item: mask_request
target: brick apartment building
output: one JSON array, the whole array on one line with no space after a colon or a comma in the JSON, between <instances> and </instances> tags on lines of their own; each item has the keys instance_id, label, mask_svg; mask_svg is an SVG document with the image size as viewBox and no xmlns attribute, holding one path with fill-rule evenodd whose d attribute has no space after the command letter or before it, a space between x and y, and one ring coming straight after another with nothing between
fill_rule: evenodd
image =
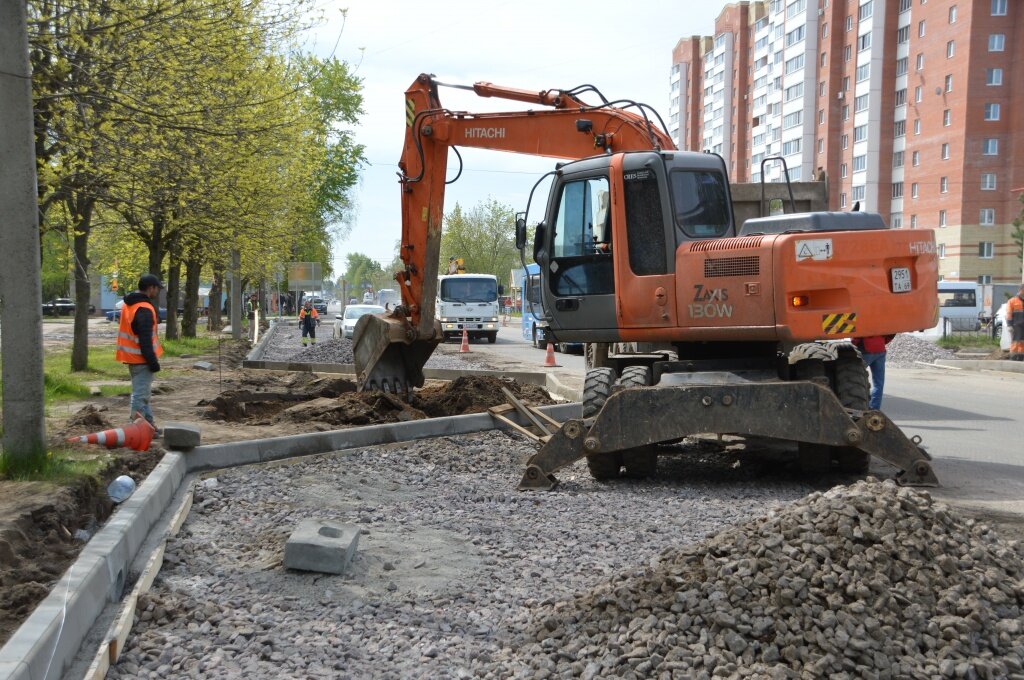
<instances>
[{"instance_id":1,"label":"brick apartment building","mask_svg":"<svg viewBox=\"0 0 1024 680\"><path fill-rule=\"evenodd\" d=\"M1024 182L1024 0L771 0L730 3L715 21L714 35L682 38L672 51L670 132L680 148L713 151L726 158L732 182L759 182L764 158L783 155L793 180L828 177L830 209L848 210L855 206L887 215L892 228L935 228L940 258L940 275L947 280L1005 283L1021 281L1021 259L1012 237L1012 220L1021 213L1020 190ZM781 164L769 163L763 170L767 181L781 180Z\"/></svg>"}]
</instances>

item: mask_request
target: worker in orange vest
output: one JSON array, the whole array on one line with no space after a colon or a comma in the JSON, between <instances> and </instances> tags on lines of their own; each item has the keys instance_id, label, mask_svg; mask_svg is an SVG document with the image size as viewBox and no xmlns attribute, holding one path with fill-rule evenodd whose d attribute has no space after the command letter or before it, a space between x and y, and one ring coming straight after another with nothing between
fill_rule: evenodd
<instances>
[{"instance_id":1,"label":"worker in orange vest","mask_svg":"<svg viewBox=\"0 0 1024 680\"><path fill-rule=\"evenodd\" d=\"M316 345L316 327L320 324L318 311L313 307L311 299L306 299L303 306L298 315L301 332L301 341L303 346L306 346L311 338L312 344Z\"/></svg>"},{"instance_id":2,"label":"worker in orange vest","mask_svg":"<svg viewBox=\"0 0 1024 680\"><path fill-rule=\"evenodd\" d=\"M1024 361L1024 285L1021 285L1016 296L1010 298L1007 304L1006 318L1004 321L1011 331L1010 359L1016 361Z\"/></svg>"},{"instance_id":3,"label":"worker in orange vest","mask_svg":"<svg viewBox=\"0 0 1024 680\"><path fill-rule=\"evenodd\" d=\"M164 353L158 337L159 316L151 301L156 300L163 285L159 278L151 274L145 274L139 278L138 290L127 295L122 306L117 339L115 359L128 365L132 387L129 422L139 413L155 428L155 422L150 403L153 378L155 373L160 371L159 359Z\"/></svg>"}]
</instances>

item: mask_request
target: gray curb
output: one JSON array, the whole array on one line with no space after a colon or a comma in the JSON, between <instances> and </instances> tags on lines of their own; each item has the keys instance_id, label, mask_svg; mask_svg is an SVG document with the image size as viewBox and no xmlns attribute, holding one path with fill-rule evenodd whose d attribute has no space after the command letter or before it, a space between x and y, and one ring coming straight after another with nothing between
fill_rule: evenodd
<instances>
[{"instance_id":1,"label":"gray curb","mask_svg":"<svg viewBox=\"0 0 1024 680\"><path fill-rule=\"evenodd\" d=\"M446 380L453 380L459 377L470 376L485 376L513 378L521 382L546 386L548 373L535 371L473 370L465 369L424 368L424 376L429 379ZM297 371L348 375L354 377L356 373L354 364L274 361L247 358L242 364L243 368L268 370Z\"/></svg>"},{"instance_id":2,"label":"gray curb","mask_svg":"<svg viewBox=\"0 0 1024 680\"><path fill-rule=\"evenodd\" d=\"M953 359L938 359L933 362L937 365L972 370L987 370L1012 373L1024 373L1024 362L1014 362L1006 360L975 360Z\"/></svg>"},{"instance_id":3,"label":"gray curb","mask_svg":"<svg viewBox=\"0 0 1024 680\"><path fill-rule=\"evenodd\" d=\"M282 324L278 322L273 322L268 330L259 341L255 347L247 354L246 358L243 362L251 360L260 360L265 352L267 346L272 338L277 332L278 327Z\"/></svg>"},{"instance_id":4,"label":"gray curb","mask_svg":"<svg viewBox=\"0 0 1024 680\"><path fill-rule=\"evenodd\" d=\"M118 601L123 594L129 566L142 544L176 492L186 472L186 461L180 453L167 453L134 493L93 537L58 583L0 650L0 677L15 680L47 680L61 678L106 604Z\"/></svg>"}]
</instances>

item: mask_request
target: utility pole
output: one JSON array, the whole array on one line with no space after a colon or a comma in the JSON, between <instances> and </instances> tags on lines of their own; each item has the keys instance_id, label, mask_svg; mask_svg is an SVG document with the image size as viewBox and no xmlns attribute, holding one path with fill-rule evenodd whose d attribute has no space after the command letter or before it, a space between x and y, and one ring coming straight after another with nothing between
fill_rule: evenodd
<instances>
[{"instance_id":1,"label":"utility pole","mask_svg":"<svg viewBox=\"0 0 1024 680\"><path fill-rule=\"evenodd\" d=\"M3 447L7 456L29 457L45 448L45 430L40 262L36 162L34 151L33 109L28 51L26 4L23 0L0 0L0 160L0 249L0 348L3 354L2 380L5 387L3 399Z\"/></svg>"}]
</instances>

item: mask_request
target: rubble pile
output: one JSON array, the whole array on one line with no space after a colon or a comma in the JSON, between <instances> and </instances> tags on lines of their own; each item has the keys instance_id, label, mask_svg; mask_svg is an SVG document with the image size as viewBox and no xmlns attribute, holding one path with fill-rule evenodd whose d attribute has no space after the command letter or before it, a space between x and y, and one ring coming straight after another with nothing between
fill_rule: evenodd
<instances>
[{"instance_id":1,"label":"rubble pile","mask_svg":"<svg viewBox=\"0 0 1024 680\"><path fill-rule=\"evenodd\" d=\"M953 358L953 352L938 346L928 340L908 334L898 334L887 346L886 362L888 366L899 368L910 368L919 366L916 362L932 363L937 359L944 359Z\"/></svg>"},{"instance_id":2,"label":"rubble pile","mask_svg":"<svg viewBox=\"0 0 1024 680\"><path fill-rule=\"evenodd\" d=\"M767 516L733 527L703 542L664 551L644 569L624 574L573 600L547 604L532 612L526 640L514 640L505 661L514 669L524 662L541 674L566 677L656 677L668 671L672 677L946 677L1021 677L1024 667L1024 548L1015 542L1004 542L984 524L964 519L924 493L871 479L810 496Z\"/></svg>"}]
</instances>

